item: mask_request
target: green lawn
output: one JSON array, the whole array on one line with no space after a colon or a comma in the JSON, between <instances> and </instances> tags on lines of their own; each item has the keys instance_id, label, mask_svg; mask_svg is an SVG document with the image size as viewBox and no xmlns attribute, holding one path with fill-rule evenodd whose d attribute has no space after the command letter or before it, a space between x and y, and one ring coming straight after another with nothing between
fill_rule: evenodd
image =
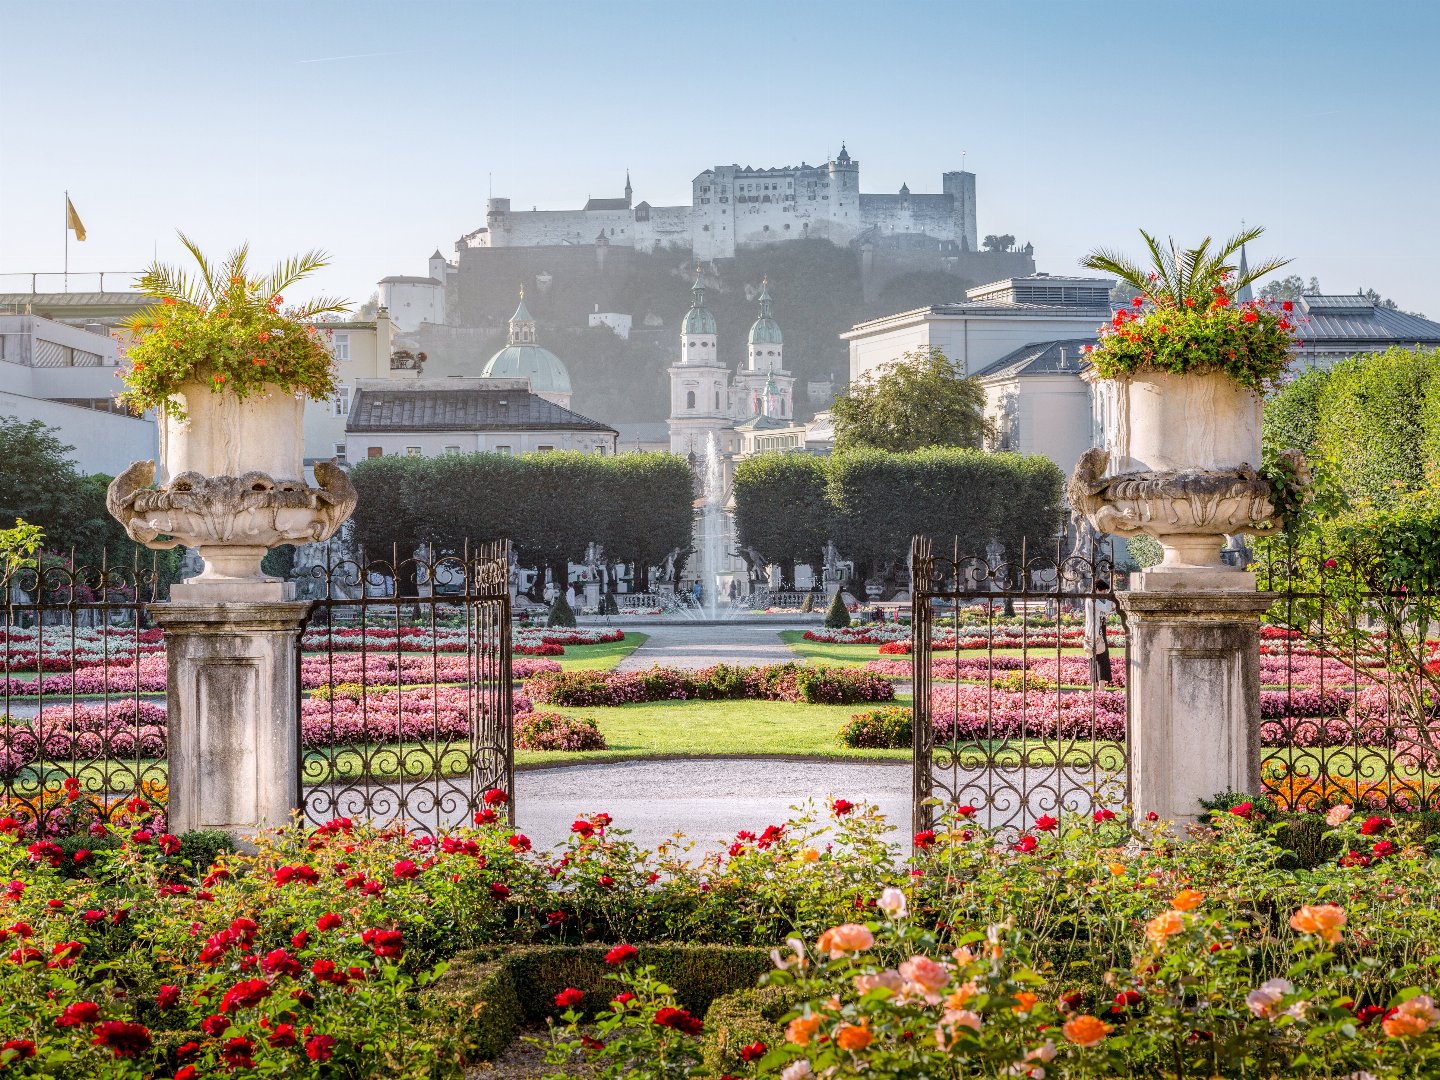
<instances>
[{"instance_id":1,"label":"green lawn","mask_svg":"<svg viewBox=\"0 0 1440 1080\"><path fill-rule=\"evenodd\" d=\"M565 671L587 670L592 671L607 671L613 669L627 656L647 641L648 635L627 630L623 641L602 643L594 645L569 645L565 647L565 656L555 658Z\"/></svg>"},{"instance_id":2,"label":"green lawn","mask_svg":"<svg viewBox=\"0 0 1440 1080\"><path fill-rule=\"evenodd\" d=\"M806 661L834 666L859 667L868 661L879 659L891 659L906 660L905 656L881 656L879 646L836 644L806 640L803 631L781 631L780 636L793 652Z\"/></svg>"}]
</instances>

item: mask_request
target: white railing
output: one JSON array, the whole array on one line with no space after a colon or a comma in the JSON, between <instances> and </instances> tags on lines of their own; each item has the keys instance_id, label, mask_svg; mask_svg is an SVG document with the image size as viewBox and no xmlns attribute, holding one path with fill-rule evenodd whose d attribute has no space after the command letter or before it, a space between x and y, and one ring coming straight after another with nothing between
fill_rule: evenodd
<instances>
[{"instance_id":1,"label":"white railing","mask_svg":"<svg viewBox=\"0 0 1440 1080\"><path fill-rule=\"evenodd\" d=\"M143 272L136 270L123 271L64 272L20 272L0 273L0 294L42 294L104 292L130 292Z\"/></svg>"}]
</instances>

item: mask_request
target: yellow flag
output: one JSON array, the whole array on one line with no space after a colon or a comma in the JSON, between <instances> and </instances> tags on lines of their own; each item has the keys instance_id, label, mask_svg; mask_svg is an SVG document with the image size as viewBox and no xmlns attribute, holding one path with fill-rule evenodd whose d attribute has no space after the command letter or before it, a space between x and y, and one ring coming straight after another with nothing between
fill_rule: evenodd
<instances>
[{"instance_id":1,"label":"yellow flag","mask_svg":"<svg viewBox=\"0 0 1440 1080\"><path fill-rule=\"evenodd\" d=\"M66 198L67 208L67 228L71 229L75 234L77 241L84 241L86 238L86 230L67 194Z\"/></svg>"}]
</instances>

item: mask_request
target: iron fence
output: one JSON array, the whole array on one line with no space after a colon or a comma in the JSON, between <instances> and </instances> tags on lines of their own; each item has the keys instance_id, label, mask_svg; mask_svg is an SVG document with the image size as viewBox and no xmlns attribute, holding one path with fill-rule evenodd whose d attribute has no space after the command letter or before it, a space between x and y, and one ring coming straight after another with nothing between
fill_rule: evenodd
<instances>
[{"instance_id":1,"label":"iron fence","mask_svg":"<svg viewBox=\"0 0 1440 1080\"><path fill-rule=\"evenodd\" d=\"M76 568L71 561L43 555L37 565L0 569L0 791L0 818L12 817L38 838L71 833L111 819L129 798L140 797L162 804L166 794L165 662L160 631L151 626L145 605L164 597L168 582L158 553L137 550L129 563Z\"/></svg>"},{"instance_id":2,"label":"iron fence","mask_svg":"<svg viewBox=\"0 0 1440 1080\"><path fill-rule=\"evenodd\" d=\"M1370 809L1415 810L1440 808L1440 594L1414 576L1396 577L1396 564L1369 553L1320 551L1313 545L1267 545L1255 567L1260 588L1276 596L1260 632L1262 777L1265 790L1282 808L1316 810L1342 803Z\"/></svg>"},{"instance_id":3,"label":"iron fence","mask_svg":"<svg viewBox=\"0 0 1440 1080\"><path fill-rule=\"evenodd\" d=\"M1123 807L1129 795L1123 625L1113 608L1114 571L1109 559L1094 548L1067 554L1058 543L1054 552L1038 556L1024 549L1018 560L964 554L955 543L948 554L936 554L929 539L918 536L912 545L913 821L916 831L932 827L937 806L973 806L978 820L991 827L1030 827L1043 816Z\"/></svg>"},{"instance_id":4,"label":"iron fence","mask_svg":"<svg viewBox=\"0 0 1440 1080\"><path fill-rule=\"evenodd\" d=\"M339 816L400 825L430 834L471 821L488 789L513 790L513 756L509 568L508 544L499 542L432 559L344 560L317 567L312 573L322 586L299 643L302 786L305 819L314 824Z\"/></svg>"}]
</instances>

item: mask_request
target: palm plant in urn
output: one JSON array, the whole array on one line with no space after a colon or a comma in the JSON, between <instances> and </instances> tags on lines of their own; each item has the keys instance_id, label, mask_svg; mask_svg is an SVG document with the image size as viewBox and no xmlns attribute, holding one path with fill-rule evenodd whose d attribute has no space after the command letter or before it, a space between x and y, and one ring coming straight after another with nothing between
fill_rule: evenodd
<instances>
[{"instance_id":1,"label":"palm plant in urn","mask_svg":"<svg viewBox=\"0 0 1440 1080\"><path fill-rule=\"evenodd\" d=\"M1196 249L1178 250L1141 231L1151 262L1144 267L1116 253L1098 249L1081 261L1083 266L1113 274L1139 292L1128 307L1117 310L1087 354L1087 377L1096 388L1108 446L1083 454L1068 485L1071 505L1101 531L1124 536L1148 534L1165 550L1160 574L1190 571L1188 581L1200 582L1198 571L1222 568L1220 549L1226 535L1271 531L1278 523L1285 499L1306 487L1305 464L1297 453L1261 467L1261 397L1285 372L1296 325L1292 303L1243 299L1251 282L1289 262L1277 258L1246 269L1242 247L1263 233L1259 227L1245 230L1217 246L1207 237Z\"/></svg>"},{"instance_id":2,"label":"palm plant in urn","mask_svg":"<svg viewBox=\"0 0 1440 1080\"><path fill-rule=\"evenodd\" d=\"M191 272L155 263L143 273L138 288L157 301L125 324L130 337L121 400L136 410L154 409L159 426L160 474L152 461L136 462L114 479L108 491L107 506L134 540L158 549L182 544L198 548L205 567L188 588L192 599L289 598L288 589L259 569L264 553L277 545L328 540L352 512L357 494L335 461L315 464L316 488L305 480L303 418L305 398L322 399L334 394L334 367L328 336L318 317L348 311L346 304L328 297L285 308L283 293L327 263L324 253L314 250L288 260L261 276L249 270L247 245L215 264L183 232L180 237L197 265Z\"/></svg>"}]
</instances>

